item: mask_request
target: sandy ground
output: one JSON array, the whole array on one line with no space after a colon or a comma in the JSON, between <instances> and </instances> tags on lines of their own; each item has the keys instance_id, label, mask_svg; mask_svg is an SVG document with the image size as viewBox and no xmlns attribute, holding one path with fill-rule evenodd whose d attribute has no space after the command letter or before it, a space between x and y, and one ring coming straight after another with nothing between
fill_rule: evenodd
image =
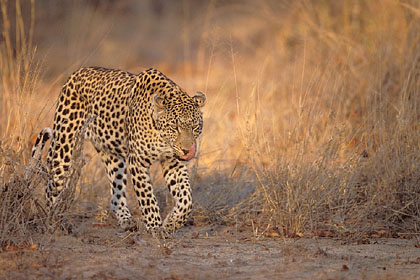
<instances>
[{"instance_id":1,"label":"sandy ground","mask_svg":"<svg viewBox=\"0 0 420 280\"><path fill-rule=\"evenodd\" d=\"M37 248L5 251L0 254L0 279L7 279L420 279L420 248L416 248L416 241L403 239L373 239L367 244L343 244L341 240L327 239L310 239L256 238L249 232L238 233L234 228L218 226L188 226L180 230L169 240L158 240L149 235L122 231L113 223L98 224L90 220L81 223L75 234L70 235L56 234L52 236L33 236L38 241Z\"/></svg>"}]
</instances>

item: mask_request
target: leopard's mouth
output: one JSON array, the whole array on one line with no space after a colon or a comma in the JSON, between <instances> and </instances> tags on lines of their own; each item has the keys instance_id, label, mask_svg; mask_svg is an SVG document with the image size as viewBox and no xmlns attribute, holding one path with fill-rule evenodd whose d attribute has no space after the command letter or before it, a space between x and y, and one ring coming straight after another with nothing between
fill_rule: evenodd
<instances>
[{"instance_id":1,"label":"leopard's mouth","mask_svg":"<svg viewBox=\"0 0 420 280\"><path fill-rule=\"evenodd\" d=\"M194 145L193 143L189 149L190 150L184 150L177 147L174 147L175 152L175 156L180 160L184 161L188 161L195 157L196 149L195 143Z\"/></svg>"}]
</instances>

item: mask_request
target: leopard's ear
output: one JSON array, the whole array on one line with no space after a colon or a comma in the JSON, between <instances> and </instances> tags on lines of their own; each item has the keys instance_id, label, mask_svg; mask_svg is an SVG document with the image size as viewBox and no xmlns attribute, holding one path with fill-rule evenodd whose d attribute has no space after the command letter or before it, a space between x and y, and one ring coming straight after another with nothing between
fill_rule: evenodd
<instances>
[{"instance_id":1,"label":"leopard's ear","mask_svg":"<svg viewBox=\"0 0 420 280\"><path fill-rule=\"evenodd\" d=\"M165 112L164 99L157 94L156 94L152 97L153 103L153 115L154 119L158 119L160 115L164 113Z\"/></svg>"},{"instance_id":2,"label":"leopard's ear","mask_svg":"<svg viewBox=\"0 0 420 280\"><path fill-rule=\"evenodd\" d=\"M205 105L206 101L206 96L201 92L197 92L193 97L199 107L203 107Z\"/></svg>"}]
</instances>

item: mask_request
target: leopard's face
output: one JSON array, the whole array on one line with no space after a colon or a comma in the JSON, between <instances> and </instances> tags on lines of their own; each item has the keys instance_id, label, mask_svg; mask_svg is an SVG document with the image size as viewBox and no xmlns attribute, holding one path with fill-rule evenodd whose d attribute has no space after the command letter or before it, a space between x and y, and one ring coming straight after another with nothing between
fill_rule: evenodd
<instances>
[{"instance_id":1,"label":"leopard's face","mask_svg":"<svg viewBox=\"0 0 420 280\"><path fill-rule=\"evenodd\" d=\"M154 120L161 137L172 149L177 158L181 160L190 160L195 156L196 148L196 140L201 133L203 125L202 108L204 106L206 98L204 94L199 91L195 96L191 97L184 95L178 99L165 99L156 95L153 97L154 109Z\"/></svg>"}]
</instances>

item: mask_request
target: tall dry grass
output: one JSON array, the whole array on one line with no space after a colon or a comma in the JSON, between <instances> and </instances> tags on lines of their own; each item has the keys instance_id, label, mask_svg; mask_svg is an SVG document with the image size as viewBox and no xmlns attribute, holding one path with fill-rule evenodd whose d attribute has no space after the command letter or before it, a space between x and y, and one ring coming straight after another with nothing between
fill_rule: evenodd
<instances>
[{"instance_id":1,"label":"tall dry grass","mask_svg":"<svg viewBox=\"0 0 420 280\"><path fill-rule=\"evenodd\" d=\"M0 160L0 247L13 243L18 244L31 238L30 234L37 226L37 220L42 212L42 208L34 194L34 187L42 182L42 178L34 175L24 164L28 158L28 154L30 133L28 129L29 112L24 109L29 107L37 82L39 73L39 65L34 62L35 49L32 44L33 40L35 13L34 1L29 2L30 11L29 16L29 23L25 22L22 12L21 2L18 0L13 3L4 0L0 1L1 17L0 64Z\"/></svg>"},{"instance_id":2,"label":"tall dry grass","mask_svg":"<svg viewBox=\"0 0 420 280\"><path fill-rule=\"evenodd\" d=\"M5 0L0 3L1 10L2 38L0 46L0 66L1 70L0 77L1 84L0 105L1 114L0 129L0 137L4 143L13 143L16 147L16 152L27 148L24 138L29 137L27 130L27 124L30 116L26 110L29 107L27 103L31 101L38 81L40 65L34 60L35 48L33 45L33 40L35 13L35 5L34 0L29 2L30 12L27 19L23 19L21 1L10 2ZM11 9L15 13L10 13Z\"/></svg>"},{"instance_id":3,"label":"tall dry grass","mask_svg":"<svg viewBox=\"0 0 420 280\"><path fill-rule=\"evenodd\" d=\"M221 152L203 156L208 165L214 168L214 162L231 159L225 167L234 171L237 165L245 165L244 172L252 171L257 188L250 200L241 209L248 219L260 221L263 229L268 225L287 235L292 235L327 229L341 235L364 236L372 232L385 232L389 235L408 233L418 234L420 197L419 172L419 54L419 2L402 3L395 1L383 1L379 3L356 1L337 3L333 1L301 1L292 3L279 2L251 3L240 7L230 6L235 10L233 22L216 36L226 36L228 54L222 55L219 62L213 57L208 84L219 86L208 108L207 132L211 137L203 136L203 151L212 151L222 148Z\"/></svg>"},{"instance_id":4,"label":"tall dry grass","mask_svg":"<svg viewBox=\"0 0 420 280\"><path fill-rule=\"evenodd\" d=\"M208 95L199 157L190 164L194 188L195 214L213 222L242 221L253 225L257 233L272 228L287 236L328 231L335 235L360 237L379 232L395 236L402 234L418 236L420 192L419 143L419 28L420 2L387 0L378 2L354 1L257 1L243 0L232 2L205 1L161 2L133 2L97 4L80 2L66 5L62 21L52 18L38 20L41 32L35 28L33 39L41 46L53 38L55 46L39 47L35 58L46 57L44 78L40 80L36 64L28 73L25 66L14 66L13 79L1 77L10 84L2 87L2 114L0 123L2 139L10 139L10 135L28 142L30 137L25 127L38 113L28 116L21 108L36 87L38 96L49 96L50 103L35 108L51 108L58 91L51 91L50 84L66 78L63 72L70 72L82 65L100 65L138 72L150 66L159 68L190 92L203 89ZM99 192L107 193L107 181L84 176L82 171L80 198L87 201ZM1 51L2 68L9 69L6 58L18 65L20 56L10 56L8 51ZM86 167L90 174L104 175L98 162L92 160ZM159 172L152 171L155 185L163 185ZM46 111L44 120L52 120L52 110ZM7 40L1 40L1 49L7 50ZM25 58L32 53L30 47L25 48ZM17 87L19 81L26 81L26 87Z\"/></svg>"}]
</instances>

